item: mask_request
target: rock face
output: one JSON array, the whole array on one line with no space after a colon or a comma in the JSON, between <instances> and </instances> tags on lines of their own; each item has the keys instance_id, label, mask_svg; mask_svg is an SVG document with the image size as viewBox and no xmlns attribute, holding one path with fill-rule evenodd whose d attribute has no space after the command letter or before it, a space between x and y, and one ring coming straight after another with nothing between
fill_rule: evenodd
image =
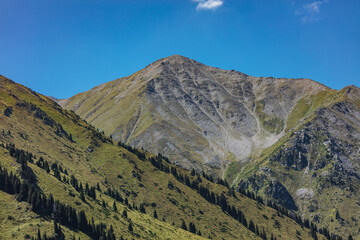
<instances>
[{"instance_id":1,"label":"rock face","mask_svg":"<svg viewBox=\"0 0 360 240\"><path fill-rule=\"evenodd\" d=\"M298 211L305 217L318 222L320 226L328 226L331 231L346 235L350 232L354 235L358 234L360 218L360 123L360 89L354 86L350 86L338 91L330 89L323 85L308 79L286 79L253 77L233 70L229 71L207 66L190 59L176 55L156 61L133 75L106 83L65 100L58 101L61 106L74 111L90 123L119 141L125 142L136 147L163 154L182 167L205 171L224 178L237 189L249 189L284 206L290 210ZM341 221L335 217L337 211L341 216Z\"/></svg>"},{"instance_id":2,"label":"rock face","mask_svg":"<svg viewBox=\"0 0 360 240\"><path fill-rule=\"evenodd\" d=\"M344 235L350 233L359 235L358 224L360 220L360 204L358 200L360 196L360 104L360 89L355 87L347 87L339 91L331 91L322 96L323 101L319 101L319 95L308 102L318 106L308 109L296 128L290 130L273 146L263 152L263 156L254 159L249 163L243 166L244 172L238 173L233 185L243 189L244 183L251 182L251 188L259 193L263 193L288 209L294 208L286 193L275 195L268 189L274 189L269 182L279 181L290 194L295 201L296 206L303 215L308 218ZM261 165L260 172L252 166ZM251 180L257 178L256 182ZM341 218L336 216L340 214Z\"/></svg>"},{"instance_id":3,"label":"rock face","mask_svg":"<svg viewBox=\"0 0 360 240\"><path fill-rule=\"evenodd\" d=\"M100 85L87 92L79 94L67 100L59 102L63 107L73 110L86 120L117 140L158 153L164 154L183 167L209 171L221 174L230 161L245 161L251 156L270 146L283 136L286 126L286 121L291 111L298 101L305 96L311 96L329 88L308 79L291 79L255 78L233 70L227 71L207 66L190 59L176 55L156 61L133 75Z\"/></svg>"}]
</instances>

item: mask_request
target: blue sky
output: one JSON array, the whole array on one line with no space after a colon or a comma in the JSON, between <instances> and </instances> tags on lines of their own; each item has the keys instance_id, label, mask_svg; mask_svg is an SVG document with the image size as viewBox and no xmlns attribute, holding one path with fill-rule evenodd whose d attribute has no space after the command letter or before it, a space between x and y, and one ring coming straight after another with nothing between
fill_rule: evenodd
<instances>
[{"instance_id":1,"label":"blue sky","mask_svg":"<svg viewBox=\"0 0 360 240\"><path fill-rule=\"evenodd\" d=\"M66 98L105 82L134 73L157 59L175 54L183 55L209 65L225 69L234 69L255 76L266 76L296 78L310 78L336 89L352 84L360 87L360 0L354 0L180 0L9 0L0 0L0 73L41 93L61 98Z\"/></svg>"}]
</instances>

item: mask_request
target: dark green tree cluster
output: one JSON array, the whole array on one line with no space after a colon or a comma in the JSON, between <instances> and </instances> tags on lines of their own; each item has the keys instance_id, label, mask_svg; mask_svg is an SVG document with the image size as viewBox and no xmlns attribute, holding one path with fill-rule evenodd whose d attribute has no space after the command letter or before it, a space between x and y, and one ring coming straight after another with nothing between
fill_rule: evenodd
<instances>
[{"instance_id":1,"label":"dark green tree cluster","mask_svg":"<svg viewBox=\"0 0 360 240\"><path fill-rule=\"evenodd\" d=\"M199 176L195 181L191 181L187 174L182 174L178 172L175 166L168 167L163 161L164 157L162 155L158 155L155 159L154 157L148 159L156 168L164 172L169 173L169 172L180 182L195 190L205 199L209 202L220 206L222 210L240 222L246 227L252 230L254 233L263 238L267 236L265 230L260 231L256 229L256 225L254 223L254 228L249 226L245 217L241 210L229 205L226 198L222 193L220 196L215 194L203 185L201 185L201 179ZM278 213L293 219L301 226L310 229L312 235L314 239L317 239L317 232L325 236L329 240L341 240L343 239L335 234L330 234L328 230L325 228L318 229L315 223L304 220L299 216L293 212L290 213L287 209L269 200L266 205L278 211ZM263 198L247 190L239 189L240 193L256 201L260 204L265 204ZM228 188L231 195L236 197L234 190L230 188L227 182L219 178L216 182ZM202 177L211 182L215 183L214 179L210 176L202 172ZM198 175L193 169L190 174L192 176ZM167 163L171 162L166 158ZM171 183L170 187L174 188Z\"/></svg>"},{"instance_id":2,"label":"dark green tree cluster","mask_svg":"<svg viewBox=\"0 0 360 240\"><path fill-rule=\"evenodd\" d=\"M43 233L43 235L41 235L41 232L39 228L37 232L37 237L31 237L32 240L65 240L65 236L62 231L62 229L60 224L57 224L54 220L54 234L51 236L47 236L46 232Z\"/></svg>"},{"instance_id":3,"label":"dark green tree cluster","mask_svg":"<svg viewBox=\"0 0 360 240\"><path fill-rule=\"evenodd\" d=\"M134 148L121 142L118 142L118 146L124 148L130 152L134 153L140 160L144 161L146 160L145 153L140 151L136 148Z\"/></svg>"},{"instance_id":4,"label":"dark green tree cluster","mask_svg":"<svg viewBox=\"0 0 360 240\"><path fill-rule=\"evenodd\" d=\"M121 196L117 190L113 190L109 188L107 188L106 192L104 192L105 194L114 199L122 203L124 200Z\"/></svg>"},{"instance_id":5,"label":"dark green tree cluster","mask_svg":"<svg viewBox=\"0 0 360 240\"><path fill-rule=\"evenodd\" d=\"M16 162L22 164L20 163L28 162L32 163L34 162L33 159L34 158L33 154L23 150L15 148L15 144L2 144L1 146L9 151L9 155L15 158L16 158Z\"/></svg>"},{"instance_id":6,"label":"dark green tree cluster","mask_svg":"<svg viewBox=\"0 0 360 240\"><path fill-rule=\"evenodd\" d=\"M27 110L31 113L33 113L33 116L39 119L41 119L44 124L56 129L54 130L55 134L61 137L65 137L67 139L72 142L72 138L70 138L70 135L63 129L62 125L58 123L50 117L47 114L47 113L40 108L36 106L36 105L29 102L24 101L22 102L18 102L16 105Z\"/></svg>"},{"instance_id":7,"label":"dark green tree cluster","mask_svg":"<svg viewBox=\"0 0 360 240\"><path fill-rule=\"evenodd\" d=\"M96 131L94 128L90 128L92 137L93 142L94 141L99 140L103 143L108 143L113 144L112 139L110 137L106 137L104 134L104 132L101 132L97 129Z\"/></svg>"},{"instance_id":8,"label":"dark green tree cluster","mask_svg":"<svg viewBox=\"0 0 360 240\"><path fill-rule=\"evenodd\" d=\"M20 170L20 174L21 178L27 181L28 183L36 185L37 179L36 175L35 174L31 168L27 165L28 162L33 163L33 154L23 150L19 149L16 148L14 144L5 144L7 145L2 144L1 146L8 150L11 157L15 158L17 163L21 164Z\"/></svg>"},{"instance_id":9,"label":"dark green tree cluster","mask_svg":"<svg viewBox=\"0 0 360 240\"><path fill-rule=\"evenodd\" d=\"M13 107L9 106L11 107L7 107L4 111L4 115L8 117L10 117L10 116L13 112Z\"/></svg>"},{"instance_id":10,"label":"dark green tree cluster","mask_svg":"<svg viewBox=\"0 0 360 240\"><path fill-rule=\"evenodd\" d=\"M188 227L183 219L182 222L181 227L184 231L185 230L198 235L200 236L202 235L200 230L197 231L195 224L191 222L190 222Z\"/></svg>"},{"instance_id":11,"label":"dark green tree cluster","mask_svg":"<svg viewBox=\"0 0 360 240\"><path fill-rule=\"evenodd\" d=\"M82 231L93 239L115 239L114 233L107 229L105 224L101 223L95 225L93 219L89 222L84 211L79 212L74 208L69 205L66 205L54 200L52 196L47 197L41 193L40 189L27 181L23 181L11 172L9 175L8 171L0 166L0 190L17 196L18 201L24 201L30 203L33 211L43 217L52 217L62 225Z\"/></svg>"},{"instance_id":12,"label":"dark green tree cluster","mask_svg":"<svg viewBox=\"0 0 360 240\"><path fill-rule=\"evenodd\" d=\"M50 173L50 169L49 164L45 159L44 161L43 157L40 157L38 161L36 163L37 166L43 169L48 173Z\"/></svg>"},{"instance_id":13,"label":"dark green tree cluster","mask_svg":"<svg viewBox=\"0 0 360 240\"><path fill-rule=\"evenodd\" d=\"M219 205L221 207L222 211L227 213L246 227L249 228L246 218L242 211L229 204L224 194L218 195L211 191L205 186L200 184L202 179L199 177L192 182L187 174L178 173L178 172L175 166L171 166L170 173L180 182L197 191L204 199L213 204ZM165 166L160 156L155 157L157 158L150 158L149 161L156 167L160 170L167 172L169 168L168 166ZM262 236L259 231L259 236ZM226 185L225 181L222 183ZM212 179L209 175L208 178Z\"/></svg>"},{"instance_id":14,"label":"dark green tree cluster","mask_svg":"<svg viewBox=\"0 0 360 240\"><path fill-rule=\"evenodd\" d=\"M80 193L80 197L84 202L85 200L85 195L86 195L92 198L92 199L96 199L96 187L94 186L89 186L89 185L87 182L85 185L85 190L81 182L73 175L71 175L70 178L70 184L74 187L76 191Z\"/></svg>"}]
</instances>

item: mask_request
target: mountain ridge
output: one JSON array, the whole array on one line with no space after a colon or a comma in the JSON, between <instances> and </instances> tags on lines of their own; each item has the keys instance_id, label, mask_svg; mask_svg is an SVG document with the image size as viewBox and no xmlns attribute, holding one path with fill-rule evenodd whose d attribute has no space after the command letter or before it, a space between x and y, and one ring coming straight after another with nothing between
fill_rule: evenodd
<instances>
[{"instance_id":1,"label":"mountain ridge","mask_svg":"<svg viewBox=\"0 0 360 240\"><path fill-rule=\"evenodd\" d=\"M151 80L159 74L161 76L165 74L171 74L172 69L170 68L175 68L174 72L178 70L184 65L188 68L193 68L201 75L197 69L199 66L205 68L210 72L213 71L234 75L238 75L233 78L247 79L254 80L254 79L264 81L274 81L274 78L255 78L239 72L222 70L217 68L207 66L190 59L183 57L179 55L175 55L165 58L161 59L149 65L143 69L134 74L124 78L117 79L107 83L105 83L91 89L92 93L93 94L99 91L104 87L108 85L112 85L114 91L117 91L116 86L122 81L126 81L126 79L133 79L132 84L128 84L127 88L131 88L133 86L134 82L139 85L139 89L142 87L147 86L145 93L150 93L154 90L153 88ZM292 81L295 85L299 82L307 81L311 81L310 85L314 83L312 80L302 79L275 79L281 81ZM234 93L229 92L229 90L223 87L221 82L218 81L219 87L224 88L228 95L234 95ZM79 114L86 119L89 119L92 113L91 111L86 114ZM74 105L71 110L77 110L81 106L82 102L78 102L75 107ZM141 78L146 79L144 83L136 79L136 75L141 75ZM70 100L66 100L61 103L62 106L67 107ZM324 86L316 83L316 87L317 86L326 88ZM164 81L172 77L165 76ZM189 92L185 91L185 95L189 96ZM221 117L215 122L221 122ZM144 94L144 92L140 90L139 94ZM204 97L205 101L209 99L208 97ZM116 140L118 135L114 134L114 136ZM247 108L251 108L253 106L246 106ZM217 117L222 114L216 114L216 118ZM107 131L105 131L110 134L114 133ZM199 96L204 96L200 92ZM183 90L180 85L179 89ZM126 141L123 137L121 140ZM166 82L164 82L164 86L166 86ZM128 94L125 91L124 94ZM212 112L216 112L214 109ZM248 136L250 134L245 134ZM248 115L252 115L251 113Z\"/></svg>"},{"instance_id":2,"label":"mountain ridge","mask_svg":"<svg viewBox=\"0 0 360 240\"><path fill-rule=\"evenodd\" d=\"M360 184L357 174L359 174L359 140L360 112L359 89L355 86L347 86L340 90L335 90L309 79L294 79L254 77L239 72L210 67L187 58L176 55L158 60L132 75L103 84L88 91L74 96L61 105L65 108L73 110L86 120L115 139L139 148L166 155L177 165L223 178L238 190L251 190L288 208L318 222L323 226L331 225L331 230L343 234L348 230L354 233L360 216L343 209L346 204L351 209L358 209L356 198ZM331 217L331 210L329 206L343 214L347 222L335 221ZM338 192L341 196L336 200L331 201L330 191ZM353 166L354 170L349 172L349 166ZM355 189L351 193L346 189Z\"/></svg>"},{"instance_id":3,"label":"mountain ridge","mask_svg":"<svg viewBox=\"0 0 360 240\"><path fill-rule=\"evenodd\" d=\"M1 77L0 82L0 161L0 206L0 238L21 239L35 237L38 231L50 237L64 234L66 238L99 239L98 233L105 239L112 239L120 237L142 239L202 239L207 237L214 239L258 239L265 234L272 234L279 239L296 239L297 235L309 240L314 234L324 240L324 235L315 232L308 227L304 228L294 220L288 217L288 213L282 209L278 211L256 199L254 194L250 198L227 187L225 183L220 181L216 184L209 176L197 174L169 164L166 158L136 149L122 143L115 144L113 140L98 131L79 117L74 112L63 109L50 99L19 84ZM80 224L74 224L72 219L78 219Z\"/></svg>"}]
</instances>

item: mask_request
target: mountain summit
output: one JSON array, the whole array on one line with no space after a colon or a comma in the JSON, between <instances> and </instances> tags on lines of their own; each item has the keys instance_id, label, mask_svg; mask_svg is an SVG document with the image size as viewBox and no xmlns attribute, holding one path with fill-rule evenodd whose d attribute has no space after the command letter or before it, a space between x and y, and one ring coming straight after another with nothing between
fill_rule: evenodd
<instances>
[{"instance_id":1,"label":"mountain summit","mask_svg":"<svg viewBox=\"0 0 360 240\"><path fill-rule=\"evenodd\" d=\"M233 161L246 161L252 156L258 154L261 150L274 144L284 135L286 129L293 126L288 126L287 120L292 110L300 99L312 96L329 89L323 85L307 79L284 79L252 77L233 70L228 71L208 66L179 55L174 55L154 62L131 76L119 79L103 84L60 103L63 107L73 110L86 120L117 140L167 155L179 165L188 168L204 169L221 174L228 164Z\"/></svg>"}]
</instances>

